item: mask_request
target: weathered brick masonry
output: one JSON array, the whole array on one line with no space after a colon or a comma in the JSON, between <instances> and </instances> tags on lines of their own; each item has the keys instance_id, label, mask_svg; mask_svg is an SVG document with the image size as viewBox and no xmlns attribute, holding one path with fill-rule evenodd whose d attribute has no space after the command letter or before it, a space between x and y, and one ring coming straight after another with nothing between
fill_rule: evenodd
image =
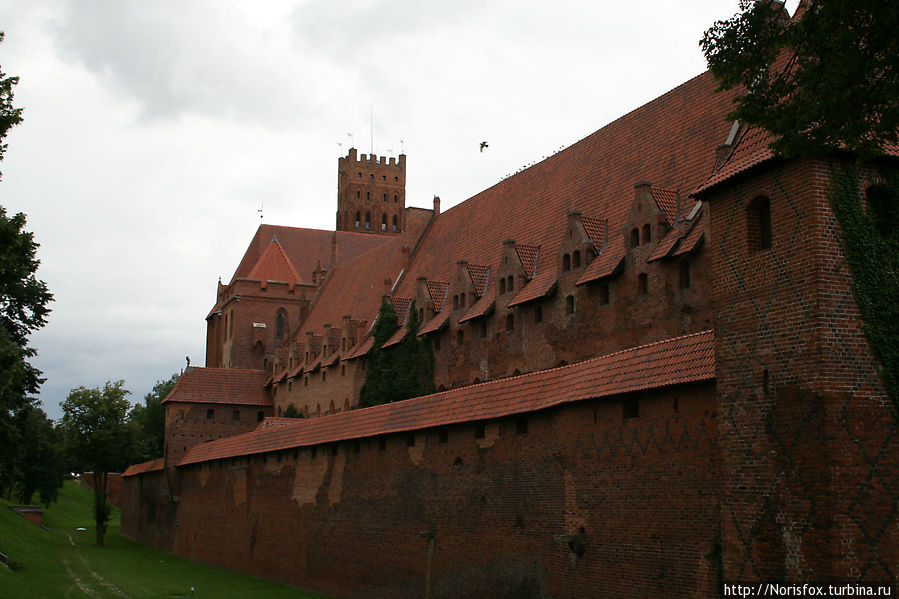
<instances>
[{"instance_id":1,"label":"weathered brick masonry","mask_svg":"<svg viewBox=\"0 0 899 599\"><path fill-rule=\"evenodd\" d=\"M431 597L712 597L720 580L896 582L899 571L899 434L864 335L828 194L831 175L855 158L835 154L830 161L774 159L764 132L723 120L732 103L707 72L548 158L444 212L404 207L405 157L393 162L351 153L339 163L338 232L261 226L228 286L220 284L208 322L207 368L188 368L166 401L166 458L133 466L124 474L122 534L186 557L347 597L422 597L430 576ZM382 347L386 353L403 335L413 305L435 360L435 394L363 410L356 409L378 308L386 297L404 326ZM872 165L860 170L862 192L878 175ZM309 418L277 419L291 404ZM899 148L887 148L887 161L899 158Z\"/></svg>"}]
</instances>

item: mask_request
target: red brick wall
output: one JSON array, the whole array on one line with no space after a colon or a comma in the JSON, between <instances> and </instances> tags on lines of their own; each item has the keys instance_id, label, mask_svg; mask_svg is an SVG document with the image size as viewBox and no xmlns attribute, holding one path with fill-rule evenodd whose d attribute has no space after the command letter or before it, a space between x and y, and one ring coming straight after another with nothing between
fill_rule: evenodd
<instances>
[{"instance_id":1,"label":"red brick wall","mask_svg":"<svg viewBox=\"0 0 899 599\"><path fill-rule=\"evenodd\" d=\"M165 414L166 464L171 465L177 464L188 448L199 443L252 431L260 424L259 412L264 417L273 415L272 406L256 406L220 404L166 402ZM207 417L209 409L213 411L212 419ZM234 411L238 411L239 419L234 418Z\"/></svg>"},{"instance_id":2,"label":"red brick wall","mask_svg":"<svg viewBox=\"0 0 899 599\"><path fill-rule=\"evenodd\" d=\"M120 507L122 505L121 500L121 496L122 478L120 473L107 473L107 493L108 499L112 504ZM94 480L94 476L93 472L85 472L82 476L82 484L88 486L88 488L93 489Z\"/></svg>"},{"instance_id":3,"label":"red brick wall","mask_svg":"<svg viewBox=\"0 0 899 599\"><path fill-rule=\"evenodd\" d=\"M740 180L709 196L716 324L716 357L725 488L722 506L725 577L731 580L810 580L843 579L871 581L896 580L899 557L899 523L894 507L899 496L899 436L874 369L851 289L851 277L840 249L838 230L827 199L830 164L812 161L794 161ZM747 207L760 194L769 197L773 237L770 249L751 251Z\"/></svg>"},{"instance_id":4,"label":"red brick wall","mask_svg":"<svg viewBox=\"0 0 899 599\"><path fill-rule=\"evenodd\" d=\"M150 546L171 550L177 529L176 509L177 505L167 479L172 474L165 469L136 476L124 477L122 485L122 510L120 534L132 540Z\"/></svg>"},{"instance_id":5,"label":"red brick wall","mask_svg":"<svg viewBox=\"0 0 899 599\"><path fill-rule=\"evenodd\" d=\"M406 434L373 439L352 442L309 448L180 468L180 497L174 546L164 544L162 536L154 544L189 558L347 597L421 597L424 593L428 543L421 533L435 533L432 597L566 597L709 596L716 566L708 556L717 530L718 500L717 426L712 383L628 397L639 404L639 417L624 419L621 399L586 402L527 416L527 433L518 433L516 419L486 422L483 438L477 439L474 423L449 427L445 443L437 430L416 431L412 447ZM151 527L134 503L146 496L149 478L140 496L138 477L129 477L125 519L143 519L122 527L130 537L152 542ZM584 528L586 552L577 558L562 537Z\"/></svg>"}]
</instances>

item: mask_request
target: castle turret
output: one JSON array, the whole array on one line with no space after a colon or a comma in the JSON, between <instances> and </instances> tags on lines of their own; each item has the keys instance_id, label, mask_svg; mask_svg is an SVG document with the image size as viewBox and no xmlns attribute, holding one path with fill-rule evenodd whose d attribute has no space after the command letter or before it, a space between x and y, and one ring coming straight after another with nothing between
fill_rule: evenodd
<instances>
[{"instance_id":1,"label":"castle turret","mask_svg":"<svg viewBox=\"0 0 899 599\"><path fill-rule=\"evenodd\" d=\"M405 189L406 157L403 153L396 157L379 157L374 154L357 156L357 150L351 147L347 156L338 160L338 196L336 222L336 230L393 235L398 234L404 230L403 216L405 205Z\"/></svg>"}]
</instances>

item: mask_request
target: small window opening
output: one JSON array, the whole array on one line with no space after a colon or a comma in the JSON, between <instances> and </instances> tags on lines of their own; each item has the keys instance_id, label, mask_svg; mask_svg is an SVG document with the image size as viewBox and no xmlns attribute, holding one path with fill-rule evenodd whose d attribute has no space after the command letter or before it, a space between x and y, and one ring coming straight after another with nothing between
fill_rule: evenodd
<instances>
[{"instance_id":1,"label":"small window opening","mask_svg":"<svg viewBox=\"0 0 899 599\"><path fill-rule=\"evenodd\" d=\"M515 421L515 428L517 434L528 434L528 420L526 416L518 416Z\"/></svg>"},{"instance_id":2,"label":"small window opening","mask_svg":"<svg viewBox=\"0 0 899 599\"><path fill-rule=\"evenodd\" d=\"M601 305L605 305L609 304L610 300L610 295L609 284L605 282L599 284L599 302Z\"/></svg>"},{"instance_id":3,"label":"small window opening","mask_svg":"<svg viewBox=\"0 0 899 599\"><path fill-rule=\"evenodd\" d=\"M691 285L690 276L690 263L686 260L682 260L679 265L679 285L680 289L689 289Z\"/></svg>"},{"instance_id":4,"label":"small window opening","mask_svg":"<svg viewBox=\"0 0 899 599\"><path fill-rule=\"evenodd\" d=\"M506 282L504 278L499 279L499 291L500 295L502 295L506 293Z\"/></svg>"},{"instance_id":5,"label":"small window opening","mask_svg":"<svg viewBox=\"0 0 899 599\"><path fill-rule=\"evenodd\" d=\"M623 419L631 419L639 417L639 403L637 397L627 397L622 400L622 413Z\"/></svg>"},{"instance_id":6,"label":"small window opening","mask_svg":"<svg viewBox=\"0 0 899 599\"><path fill-rule=\"evenodd\" d=\"M371 215L367 211L365 219L365 229L367 230L371 228Z\"/></svg>"},{"instance_id":7,"label":"small window opening","mask_svg":"<svg viewBox=\"0 0 899 599\"><path fill-rule=\"evenodd\" d=\"M645 273L640 273L638 276L637 288L638 294L642 295L646 295L648 292L648 275Z\"/></svg>"},{"instance_id":8,"label":"small window opening","mask_svg":"<svg viewBox=\"0 0 899 599\"><path fill-rule=\"evenodd\" d=\"M568 295L566 298L566 315L573 315L575 308L575 299L573 295Z\"/></svg>"},{"instance_id":9,"label":"small window opening","mask_svg":"<svg viewBox=\"0 0 899 599\"><path fill-rule=\"evenodd\" d=\"M458 295L454 295L453 298L453 309L455 310L459 308L459 300Z\"/></svg>"},{"instance_id":10,"label":"small window opening","mask_svg":"<svg viewBox=\"0 0 899 599\"><path fill-rule=\"evenodd\" d=\"M878 183L870 186L864 191L868 207L868 214L872 218L875 228L881 236L886 237L896 234L899 229L899 199L895 189L886 184Z\"/></svg>"},{"instance_id":11,"label":"small window opening","mask_svg":"<svg viewBox=\"0 0 899 599\"><path fill-rule=\"evenodd\" d=\"M507 290L510 292L514 291L514 277L510 274L507 279Z\"/></svg>"},{"instance_id":12,"label":"small window opening","mask_svg":"<svg viewBox=\"0 0 899 599\"><path fill-rule=\"evenodd\" d=\"M772 238L770 206L770 199L764 196L759 196L750 203L747 213L748 227L748 242L750 251L759 251L771 248Z\"/></svg>"},{"instance_id":13,"label":"small window opening","mask_svg":"<svg viewBox=\"0 0 899 599\"><path fill-rule=\"evenodd\" d=\"M466 295L467 294L463 293L459 295L459 304L460 308L464 308L466 305Z\"/></svg>"},{"instance_id":14,"label":"small window opening","mask_svg":"<svg viewBox=\"0 0 899 599\"><path fill-rule=\"evenodd\" d=\"M514 329L514 317L512 314L508 314L506 320L506 330L509 331L513 331Z\"/></svg>"},{"instance_id":15,"label":"small window opening","mask_svg":"<svg viewBox=\"0 0 899 599\"><path fill-rule=\"evenodd\" d=\"M581 254L579 250L575 250L572 255L571 262L572 268L576 268L581 266Z\"/></svg>"},{"instance_id":16,"label":"small window opening","mask_svg":"<svg viewBox=\"0 0 899 599\"><path fill-rule=\"evenodd\" d=\"M569 254L565 254L564 256L563 254L563 263L562 267L563 271L567 271L571 269L571 257Z\"/></svg>"},{"instance_id":17,"label":"small window opening","mask_svg":"<svg viewBox=\"0 0 899 599\"><path fill-rule=\"evenodd\" d=\"M476 439L481 439L485 438L486 434L486 428L484 423L476 423L475 426L474 435Z\"/></svg>"},{"instance_id":18,"label":"small window opening","mask_svg":"<svg viewBox=\"0 0 899 599\"><path fill-rule=\"evenodd\" d=\"M652 240L651 226L649 224L645 224L642 228L642 244L650 243Z\"/></svg>"},{"instance_id":19,"label":"small window opening","mask_svg":"<svg viewBox=\"0 0 899 599\"><path fill-rule=\"evenodd\" d=\"M392 229L394 232L398 230L398 220L396 215L395 214L392 218Z\"/></svg>"},{"instance_id":20,"label":"small window opening","mask_svg":"<svg viewBox=\"0 0 899 599\"><path fill-rule=\"evenodd\" d=\"M358 228L360 227L360 216L361 216L360 212L357 212L355 216L355 227Z\"/></svg>"},{"instance_id":21,"label":"small window opening","mask_svg":"<svg viewBox=\"0 0 899 599\"><path fill-rule=\"evenodd\" d=\"M206 419L210 420L214 419L214 409L207 409L206 412Z\"/></svg>"},{"instance_id":22,"label":"small window opening","mask_svg":"<svg viewBox=\"0 0 899 599\"><path fill-rule=\"evenodd\" d=\"M639 232L637 228L632 228L630 235L630 247L635 248L639 247L640 243L640 239Z\"/></svg>"}]
</instances>

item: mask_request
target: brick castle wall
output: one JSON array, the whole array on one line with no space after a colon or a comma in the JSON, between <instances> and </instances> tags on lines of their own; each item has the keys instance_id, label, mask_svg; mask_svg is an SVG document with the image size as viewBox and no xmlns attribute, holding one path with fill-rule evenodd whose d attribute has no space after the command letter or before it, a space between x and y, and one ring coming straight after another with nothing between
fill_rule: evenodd
<instances>
[{"instance_id":1,"label":"brick castle wall","mask_svg":"<svg viewBox=\"0 0 899 599\"><path fill-rule=\"evenodd\" d=\"M192 559L341 596L376 597L421 597L424 592L429 536L433 534L432 597L559 597L710 596L716 569L710 553L718 527L719 475L714 385L704 384L569 406L514 418L451 427L200 464L178 469L180 492L173 540L158 532L163 494L156 487L164 481L159 473L127 478L123 534ZM582 534L585 551L578 557L564 535Z\"/></svg>"},{"instance_id":2,"label":"brick castle wall","mask_svg":"<svg viewBox=\"0 0 899 599\"><path fill-rule=\"evenodd\" d=\"M730 580L838 580L895 581L899 559L899 521L895 507L899 498L899 433L874 369L851 288L851 275L840 247L839 231L828 201L830 171L842 165L807 160L792 162L731 184L709 196L716 314L716 356L724 481L722 511L725 577ZM771 247L758 248L752 210L758 197L770 200Z\"/></svg>"}]
</instances>

